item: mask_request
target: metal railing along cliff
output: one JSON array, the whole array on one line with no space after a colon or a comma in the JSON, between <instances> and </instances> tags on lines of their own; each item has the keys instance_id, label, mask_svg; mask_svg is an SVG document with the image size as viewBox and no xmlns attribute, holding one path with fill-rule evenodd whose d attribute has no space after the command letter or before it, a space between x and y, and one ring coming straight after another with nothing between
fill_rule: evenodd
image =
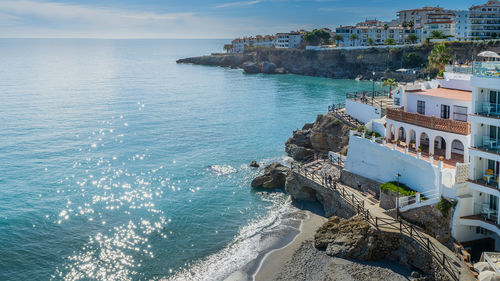
<instances>
[{"instance_id":1,"label":"metal railing along cliff","mask_svg":"<svg viewBox=\"0 0 500 281\"><path fill-rule=\"evenodd\" d=\"M328 189L337 191L344 200L355 209L357 214L361 216L366 222L378 229L383 229L391 231L395 231L405 235L411 238L428 254L437 261L440 266L453 281L460 281L460 272L459 265L443 252L437 245L439 242L434 242L419 228L409 223L402 220L398 220L391 218L383 218L372 215L369 210L365 208L365 202L363 198L349 190L345 187L334 182L331 184L325 180L318 174L307 170L301 165L292 163L291 168L292 172L313 181L318 184Z\"/></svg>"}]
</instances>

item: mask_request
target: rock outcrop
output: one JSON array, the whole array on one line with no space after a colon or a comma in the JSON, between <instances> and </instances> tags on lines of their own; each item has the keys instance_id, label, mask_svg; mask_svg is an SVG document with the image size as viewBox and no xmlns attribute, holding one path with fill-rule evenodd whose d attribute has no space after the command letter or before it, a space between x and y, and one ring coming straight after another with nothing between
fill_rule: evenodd
<instances>
[{"instance_id":1,"label":"rock outcrop","mask_svg":"<svg viewBox=\"0 0 500 281\"><path fill-rule=\"evenodd\" d=\"M251 183L251 188L267 188L271 189L276 188L284 188L286 183L286 179L289 169L281 164L276 162L264 167L264 171L263 175L256 177Z\"/></svg>"},{"instance_id":2,"label":"rock outcrop","mask_svg":"<svg viewBox=\"0 0 500 281\"><path fill-rule=\"evenodd\" d=\"M360 217L353 217L349 219L344 219L339 217L333 216L318 230L315 236L315 248L325 248L328 255L344 258L352 258L365 261L382 259L391 255L391 253L399 248L399 233L384 232L378 231L372 228Z\"/></svg>"},{"instance_id":3,"label":"rock outcrop","mask_svg":"<svg viewBox=\"0 0 500 281\"><path fill-rule=\"evenodd\" d=\"M310 51L298 49L270 49L260 48L255 51L250 51L242 53L218 54L177 60L178 63L189 63L205 65L213 65L236 68L243 68L243 64L247 62L256 63L250 70L264 73L291 73L301 75L325 77L341 79L370 79L383 80L389 77L401 81L415 81L415 75L396 72L395 70L402 67L407 68L413 68L406 59L408 54L413 53L418 57L421 63L426 63L434 44L426 44L419 46L407 46L400 48L372 48L353 50L339 50L335 49L326 51ZM453 51L457 59L464 61L484 50L500 51L500 42L479 43L463 42L447 43ZM371 73L375 70L375 76ZM272 65L276 66L274 71ZM388 69L393 71L386 72Z\"/></svg>"},{"instance_id":4,"label":"rock outcrop","mask_svg":"<svg viewBox=\"0 0 500 281\"><path fill-rule=\"evenodd\" d=\"M288 139L285 145L285 150L289 156L298 161L303 161L311 159L315 154L322 155L327 155L329 151L339 152L344 154L347 153L347 147L349 139L349 127L335 117L331 114L324 115L319 115L314 123L305 125L301 130L294 131L292 137Z\"/></svg>"}]
</instances>

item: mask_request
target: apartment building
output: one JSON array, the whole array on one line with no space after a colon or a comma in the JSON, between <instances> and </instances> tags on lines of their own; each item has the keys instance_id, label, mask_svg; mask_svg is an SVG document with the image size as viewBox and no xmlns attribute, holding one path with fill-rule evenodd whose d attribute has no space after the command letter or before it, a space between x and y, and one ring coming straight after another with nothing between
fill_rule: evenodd
<instances>
[{"instance_id":1,"label":"apartment building","mask_svg":"<svg viewBox=\"0 0 500 281\"><path fill-rule=\"evenodd\" d=\"M469 37L474 39L476 38L481 39L496 38L500 38L500 1L494 0L481 5L474 6L470 7L469 12L469 16L470 28Z\"/></svg>"},{"instance_id":2,"label":"apartment building","mask_svg":"<svg viewBox=\"0 0 500 281\"><path fill-rule=\"evenodd\" d=\"M420 42L421 32L421 28L404 27L394 22L383 22L373 19L375 20L367 20L358 23L354 26L342 26L336 29L336 34L343 36L343 41L338 42L341 47L351 47L375 45L382 45L386 44L386 40L390 39L394 40L394 44L401 44L410 43L410 34L415 34L417 39L414 43Z\"/></svg>"},{"instance_id":3,"label":"apartment building","mask_svg":"<svg viewBox=\"0 0 500 281\"><path fill-rule=\"evenodd\" d=\"M303 42L305 33L307 32L305 30L302 30L298 31L293 31L286 33L278 33L276 34L276 38L275 47L278 48L282 49L289 48L297 48Z\"/></svg>"},{"instance_id":4,"label":"apartment building","mask_svg":"<svg viewBox=\"0 0 500 281\"><path fill-rule=\"evenodd\" d=\"M236 53L243 53L246 48L250 46L255 46L272 47L274 46L275 36L268 35L262 36L263 35L258 35L254 37L239 38L232 40L232 47L231 52Z\"/></svg>"},{"instance_id":5,"label":"apartment building","mask_svg":"<svg viewBox=\"0 0 500 281\"><path fill-rule=\"evenodd\" d=\"M500 170L500 62L490 61L492 62L474 62L471 81L472 91L472 113L468 116L471 123L471 144L469 149L470 163L468 169L468 180L457 187L457 196L458 202L454 218L453 231L453 236L465 246L477 251L500 251L500 217L498 213L500 202L500 182L499 178Z\"/></svg>"},{"instance_id":6,"label":"apartment building","mask_svg":"<svg viewBox=\"0 0 500 281\"><path fill-rule=\"evenodd\" d=\"M457 10L452 12L455 14L455 32L454 36L456 40L461 41L462 41L466 40L469 36L470 28L469 11L467 10Z\"/></svg>"}]
</instances>

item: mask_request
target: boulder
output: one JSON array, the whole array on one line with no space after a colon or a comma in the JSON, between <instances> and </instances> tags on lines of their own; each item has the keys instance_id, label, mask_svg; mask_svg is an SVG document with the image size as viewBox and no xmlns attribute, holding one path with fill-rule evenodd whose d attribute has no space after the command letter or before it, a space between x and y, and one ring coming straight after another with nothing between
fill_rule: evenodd
<instances>
[{"instance_id":1,"label":"boulder","mask_svg":"<svg viewBox=\"0 0 500 281\"><path fill-rule=\"evenodd\" d=\"M259 73L260 71L259 67L256 63L248 61L242 64L242 66L243 70L247 73L253 73L251 74Z\"/></svg>"},{"instance_id":2,"label":"boulder","mask_svg":"<svg viewBox=\"0 0 500 281\"><path fill-rule=\"evenodd\" d=\"M252 161L249 166L252 167L257 168L261 166L256 162L256 161Z\"/></svg>"},{"instance_id":3,"label":"boulder","mask_svg":"<svg viewBox=\"0 0 500 281\"><path fill-rule=\"evenodd\" d=\"M267 188L271 189L276 188L284 188L286 183L286 177L288 173L289 169L281 164L276 162L264 167L264 171L263 175L256 177L251 183L251 188Z\"/></svg>"},{"instance_id":4,"label":"boulder","mask_svg":"<svg viewBox=\"0 0 500 281\"><path fill-rule=\"evenodd\" d=\"M289 156L298 161L302 161L309 160L315 153L319 155L327 155L329 151L338 152L345 154L346 153L349 139L349 127L335 117L331 114L319 115L314 123L305 124L301 130L297 130L293 132L293 136L286 141L285 146L285 150Z\"/></svg>"},{"instance_id":5,"label":"boulder","mask_svg":"<svg viewBox=\"0 0 500 281\"><path fill-rule=\"evenodd\" d=\"M259 64L260 68L260 71L263 73L270 74L274 74L275 72L276 66L275 64L268 61L264 61Z\"/></svg>"}]
</instances>

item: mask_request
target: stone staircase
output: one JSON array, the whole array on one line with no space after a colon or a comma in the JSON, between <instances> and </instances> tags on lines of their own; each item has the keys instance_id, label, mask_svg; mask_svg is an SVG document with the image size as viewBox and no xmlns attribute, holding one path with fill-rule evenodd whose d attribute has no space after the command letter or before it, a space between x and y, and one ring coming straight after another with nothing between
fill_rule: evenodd
<instances>
[{"instance_id":1,"label":"stone staircase","mask_svg":"<svg viewBox=\"0 0 500 281\"><path fill-rule=\"evenodd\" d=\"M345 112L345 109L342 109L334 111L331 113L337 118L346 124L347 125L356 128L363 125L363 123L352 117Z\"/></svg>"}]
</instances>

